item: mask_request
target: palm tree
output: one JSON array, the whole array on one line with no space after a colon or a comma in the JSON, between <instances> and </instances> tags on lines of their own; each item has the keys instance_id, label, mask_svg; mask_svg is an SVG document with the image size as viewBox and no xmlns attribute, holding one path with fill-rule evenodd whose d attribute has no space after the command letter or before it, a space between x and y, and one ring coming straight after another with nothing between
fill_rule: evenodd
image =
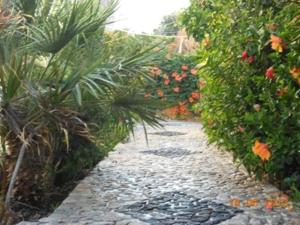
<instances>
[{"instance_id":1,"label":"palm tree","mask_svg":"<svg viewBox=\"0 0 300 225\"><path fill-rule=\"evenodd\" d=\"M108 122L122 120L128 130L133 130L134 124L138 122L145 123L155 126L159 125L155 110L159 107L156 101L143 99L143 85L151 79L147 75L150 67L160 56L155 55L151 48L145 49L135 49L128 53L124 47L125 56L121 56L122 51L112 55L113 43L107 44L104 29L106 24L110 23L109 18L114 13L118 2L112 1L104 7L96 0L14 0L11 11L1 12L0 41L0 104L1 108L0 135L2 146L0 175L1 181L0 198L0 215L4 223L10 224L12 212L10 207L12 198L23 202L38 203L43 197L46 191L51 189L54 183L54 177L53 173L61 161L61 155L74 149L74 141L79 140L89 143L94 143L97 135L100 131L101 124Z\"/></svg>"}]
</instances>

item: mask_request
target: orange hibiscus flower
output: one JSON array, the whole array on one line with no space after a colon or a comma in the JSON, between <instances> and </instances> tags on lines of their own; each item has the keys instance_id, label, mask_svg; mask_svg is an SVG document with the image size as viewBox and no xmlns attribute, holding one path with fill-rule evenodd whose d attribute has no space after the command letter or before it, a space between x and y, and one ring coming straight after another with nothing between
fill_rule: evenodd
<instances>
[{"instance_id":1,"label":"orange hibiscus flower","mask_svg":"<svg viewBox=\"0 0 300 225\"><path fill-rule=\"evenodd\" d=\"M191 96L192 98L197 100L200 99L201 95L200 97L200 93L196 92L192 92Z\"/></svg>"},{"instance_id":2,"label":"orange hibiscus flower","mask_svg":"<svg viewBox=\"0 0 300 225\"><path fill-rule=\"evenodd\" d=\"M163 91L160 89L159 90L158 88L157 93L159 97L163 97L164 95Z\"/></svg>"},{"instance_id":3,"label":"orange hibiscus flower","mask_svg":"<svg viewBox=\"0 0 300 225\"><path fill-rule=\"evenodd\" d=\"M284 43L283 39L279 37L272 34L271 35L270 40L272 49L276 51L281 53L282 52L283 52L284 47Z\"/></svg>"},{"instance_id":4,"label":"orange hibiscus flower","mask_svg":"<svg viewBox=\"0 0 300 225\"><path fill-rule=\"evenodd\" d=\"M188 66L186 65L182 65L181 68L183 71L187 71L188 70Z\"/></svg>"},{"instance_id":5,"label":"orange hibiscus flower","mask_svg":"<svg viewBox=\"0 0 300 225\"><path fill-rule=\"evenodd\" d=\"M281 97L288 92L288 86L285 87L280 89L279 88L276 92L276 95L279 97Z\"/></svg>"},{"instance_id":6,"label":"orange hibiscus flower","mask_svg":"<svg viewBox=\"0 0 300 225\"><path fill-rule=\"evenodd\" d=\"M192 70L190 71L192 75L195 75L193 76L197 75L197 71L198 72L194 67L194 69L190 69Z\"/></svg>"},{"instance_id":7,"label":"orange hibiscus flower","mask_svg":"<svg viewBox=\"0 0 300 225\"><path fill-rule=\"evenodd\" d=\"M151 97L151 93L145 93L144 98L150 98Z\"/></svg>"},{"instance_id":8,"label":"orange hibiscus flower","mask_svg":"<svg viewBox=\"0 0 300 225\"><path fill-rule=\"evenodd\" d=\"M164 110L163 112L167 117L172 118L176 118L176 117L178 113L178 108L179 107L175 106Z\"/></svg>"},{"instance_id":9,"label":"orange hibiscus flower","mask_svg":"<svg viewBox=\"0 0 300 225\"><path fill-rule=\"evenodd\" d=\"M170 83L170 80L169 79L166 79L165 78L164 83L167 87Z\"/></svg>"},{"instance_id":10,"label":"orange hibiscus flower","mask_svg":"<svg viewBox=\"0 0 300 225\"><path fill-rule=\"evenodd\" d=\"M205 38L205 40L204 38L202 42L204 46L209 46L210 45L210 41L208 37Z\"/></svg>"},{"instance_id":11,"label":"orange hibiscus flower","mask_svg":"<svg viewBox=\"0 0 300 225\"><path fill-rule=\"evenodd\" d=\"M290 73L295 80L296 80L299 85L300 85L300 67L298 67L294 66L290 71Z\"/></svg>"},{"instance_id":12,"label":"orange hibiscus flower","mask_svg":"<svg viewBox=\"0 0 300 225\"><path fill-rule=\"evenodd\" d=\"M252 149L253 153L258 156L263 160L266 161L264 160L269 160L269 159L271 156L270 149L269 151L269 146L266 144L259 141L256 141Z\"/></svg>"},{"instance_id":13,"label":"orange hibiscus flower","mask_svg":"<svg viewBox=\"0 0 300 225\"><path fill-rule=\"evenodd\" d=\"M294 66L290 71L291 75L295 78L296 78L296 79L300 77L300 67L298 67Z\"/></svg>"},{"instance_id":14,"label":"orange hibiscus flower","mask_svg":"<svg viewBox=\"0 0 300 225\"><path fill-rule=\"evenodd\" d=\"M188 100L190 103L194 103L194 98L190 97L189 96Z\"/></svg>"},{"instance_id":15,"label":"orange hibiscus flower","mask_svg":"<svg viewBox=\"0 0 300 225\"><path fill-rule=\"evenodd\" d=\"M179 104L178 107L178 113L182 115L188 115L188 110L185 104Z\"/></svg>"},{"instance_id":16,"label":"orange hibiscus flower","mask_svg":"<svg viewBox=\"0 0 300 225\"><path fill-rule=\"evenodd\" d=\"M183 77L179 75L178 74L175 78L176 81L181 82L183 78Z\"/></svg>"},{"instance_id":17,"label":"orange hibiscus flower","mask_svg":"<svg viewBox=\"0 0 300 225\"><path fill-rule=\"evenodd\" d=\"M174 93L179 93L180 92L180 88L178 87L174 87L176 88L173 88Z\"/></svg>"},{"instance_id":18,"label":"orange hibiscus flower","mask_svg":"<svg viewBox=\"0 0 300 225\"><path fill-rule=\"evenodd\" d=\"M174 78L179 75L177 71L172 72L172 75L170 75Z\"/></svg>"}]
</instances>

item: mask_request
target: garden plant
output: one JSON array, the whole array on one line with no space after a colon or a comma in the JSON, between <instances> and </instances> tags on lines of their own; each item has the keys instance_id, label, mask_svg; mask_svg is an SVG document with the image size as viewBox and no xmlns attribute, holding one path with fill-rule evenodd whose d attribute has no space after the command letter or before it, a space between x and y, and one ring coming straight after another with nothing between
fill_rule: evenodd
<instances>
[{"instance_id":1,"label":"garden plant","mask_svg":"<svg viewBox=\"0 0 300 225\"><path fill-rule=\"evenodd\" d=\"M154 99L144 99L144 88L152 79L148 77L149 69L160 57L160 53L150 48L142 48L137 44L128 45L133 40L119 41L115 34L105 32L105 26L111 22L110 17L118 6L115 0L103 6L98 0L62 0L58 1L48 0L15 0L3 5L0 15L0 131L1 146L0 155L0 217L3 225L17 222L19 215L13 212L18 205L40 208L45 207L53 197L56 186L62 185L96 163L117 143L128 135L136 122L153 126L159 126L156 110L160 104Z\"/></svg>"},{"instance_id":2,"label":"garden plant","mask_svg":"<svg viewBox=\"0 0 300 225\"><path fill-rule=\"evenodd\" d=\"M210 141L214 142L232 152L237 162L244 165L250 173L254 173L258 178L270 180L283 190L292 191L296 197L300 186L300 101L300 6L299 1L271 0L262 1L258 0L225 0L205 1L191 0L191 5L181 16L181 21L191 35L201 42L201 46L198 50L198 56L197 60L200 76L205 80L206 85L201 91L203 97L200 103L202 111L201 118Z\"/></svg>"},{"instance_id":3,"label":"garden plant","mask_svg":"<svg viewBox=\"0 0 300 225\"><path fill-rule=\"evenodd\" d=\"M145 96L146 99L151 98L160 99L164 104L166 109L163 112L164 115L168 117L173 119L178 118L184 119L185 118L192 117L199 113L196 103L198 103L201 97L201 95L199 91L200 87L204 85L203 81L198 77L195 62L194 56L189 54L183 55L174 53L170 57L166 58L160 62L157 66L152 68L151 71L152 76L156 82L149 87L147 92Z\"/></svg>"}]
</instances>

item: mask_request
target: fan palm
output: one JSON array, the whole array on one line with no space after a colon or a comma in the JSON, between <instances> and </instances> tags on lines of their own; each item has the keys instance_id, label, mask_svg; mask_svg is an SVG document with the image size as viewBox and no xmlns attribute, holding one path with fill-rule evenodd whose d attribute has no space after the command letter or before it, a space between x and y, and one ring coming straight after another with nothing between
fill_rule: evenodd
<instances>
[{"instance_id":1,"label":"fan palm","mask_svg":"<svg viewBox=\"0 0 300 225\"><path fill-rule=\"evenodd\" d=\"M60 153L70 151L73 140L80 139L90 143L94 142L101 126L107 122L122 120L129 131L133 129L135 122L147 123L153 126L159 125L155 112L159 105L151 100L146 101L143 97L143 85L149 80L147 76L150 67L159 57L153 53L152 48L144 49L135 49L130 56L127 52L123 58L119 51L118 55L111 55L111 48L114 43L106 44L104 28L117 7L117 2L113 1L104 7L96 0L38 0L16 0L12 11L2 11L0 17L1 22L0 31L0 87L1 125L0 134L2 145L0 157L2 164L0 171L1 185L0 217L5 218L2 223L9 223L11 198L30 203L39 202L43 197L45 190L51 190L53 183L53 172L60 162Z\"/></svg>"}]
</instances>

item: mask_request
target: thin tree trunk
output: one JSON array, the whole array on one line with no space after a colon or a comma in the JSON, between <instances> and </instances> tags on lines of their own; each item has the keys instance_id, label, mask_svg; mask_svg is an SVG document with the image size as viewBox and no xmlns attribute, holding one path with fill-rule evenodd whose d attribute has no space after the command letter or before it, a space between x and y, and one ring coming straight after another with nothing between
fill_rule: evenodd
<instances>
[{"instance_id":1,"label":"thin tree trunk","mask_svg":"<svg viewBox=\"0 0 300 225\"><path fill-rule=\"evenodd\" d=\"M11 178L10 181L8 190L6 194L5 203L5 208L8 209L10 208L10 203L12 195L12 193L15 183L18 173L24 157L25 151L28 143L24 142L21 147L16 164Z\"/></svg>"}]
</instances>

